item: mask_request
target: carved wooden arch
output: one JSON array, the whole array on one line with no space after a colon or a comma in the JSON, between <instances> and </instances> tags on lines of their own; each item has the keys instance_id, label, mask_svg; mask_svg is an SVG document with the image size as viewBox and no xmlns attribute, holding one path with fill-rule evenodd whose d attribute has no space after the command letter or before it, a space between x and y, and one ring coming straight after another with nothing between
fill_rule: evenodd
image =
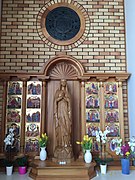
<instances>
[{"instance_id":1,"label":"carved wooden arch","mask_svg":"<svg viewBox=\"0 0 135 180\"><path fill-rule=\"evenodd\" d=\"M48 61L45 64L42 71L43 71L43 74L50 79L55 79L57 80L62 79L66 79L75 80L80 79L81 75L82 77L84 73L84 69L82 65L79 61L74 58L70 56L66 56L67 55L63 56L57 56L53 58Z\"/></svg>"},{"instance_id":2,"label":"carved wooden arch","mask_svg":"<svg viewBox=\"0 0 135 180\"><path fill-rule=\"evenodd\" d=\"M56 139L54 128L54 99L56 90L59 88L60 82L61 79L65 79L67 80L67 84L68 90L71 96L71 104L72 124L72 143L73 151L76 158L78 153L79 153L80 147L76 144L76 140L80 139L81 127L80 117L81 113L80 110L81 106L80 101L81 97L81 87L80 80L84 73L84 69L80 62L78 61L74 58L70 56L62 55L64 56L57 56L51 59L44 65L42 74L46 77L46 87L45 98L46 96L45 105L46 103L45 110L45 131L49 136L51 140L51 144L47 147L48 149L48 157L53 157L53 154L55 142L55 137Z\"/></svg>"}]
</instances>

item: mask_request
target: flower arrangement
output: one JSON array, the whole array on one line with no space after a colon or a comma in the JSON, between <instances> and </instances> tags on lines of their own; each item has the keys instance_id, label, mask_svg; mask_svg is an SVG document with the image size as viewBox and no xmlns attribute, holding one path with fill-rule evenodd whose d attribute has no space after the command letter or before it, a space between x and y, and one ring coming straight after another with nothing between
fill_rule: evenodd
<instances>
[{"instance_id":1,"label":"flower arrangement","mask_svg":"<svg viewBox=\"0 0 135 180\"><path fill-rule=\"evenodd\" d=\"M114 152L115 150L116 155L120 155L120 157L124 158L128 159L126 158L131 158L132 154L132 149L131 142L127 142L123 144L122 141L122 139L120 138L115 138L117 139L113 139L112 138L111 143L115 145Z\"/></svg>"},{"instance_id":2,"label":"flower arrangement","mask_svg":"<svg viewBox=\"0 0 135 180\"><path fill-rule=\"evenodd\" d=\"M7 134L4 140L4 142L6 146L5 149L8 145L12 146L14 142L14 129L12 128L9 129L9 134Z\"/></svg>"},{"instance_id":3,"label":"flower arrangement","mask_svg":"<svg viewBox=\"0 0 135 180\"><path fill-rule=\"evenodd\" d=\"M15 142L14 133L14 128L10 127L12 128L9 128L9 131L4 140L5 145L6 159L4 159L4 162L5 166L12 166L14 162L13 161L14 146L14 140Z\"/></svg>"},{"instance_id":4,"label":"flower arrangement","mask_svg":"<svg viewBox=\"0 0 135 180\"><path fill-rule=\"evenodd\" d=\"M76 143L81 145L81 146L83 150L84 153L86 150L90 150L91 152L92 148L92 140L88 135L84 135L83 140L81 142L77 141Z\"/></svg>"},{"instance_id":5,"label":"flower arrangement","mask_svg":"<svg viewBox=\"0 0 135 180\"><path fill-rule=\"evenodd\" d=\"M42 133L41 137L39 139L39 146L42 147L46 147L48 140L48 135L47 137L46 133Z\"/></svg>"},{"instance_id":6,"label":"flower arrangement","mask_svg":"<svg viewBox=\"0 0 135 180\"><path fill-rule=\"evenodd\" d=\"M96 140L99 144L99 148L100 152L99 157L96 157L95 160L98 164L107 164L109 162L113 161L113 158L107 157L106 152L106 144L108 141L107 133L108 135L110 132L110 131L107 126L106 129L103 131L102 132L99 128L99 131L96 131Z\"/></svg>"},{"instance_id":7,"label":"flower arrangement","mask_svg":"<svg viewBox=\"0 0 135 180\"><path fill-rule=\"evenodd\" d=\"M96 132L96 141L102 144L105 144L107 141L107 134L111 133L110 132L107 127L105 130L105 131L102 132L101 130L97 131Z\"/></svg>"}]
</instances>

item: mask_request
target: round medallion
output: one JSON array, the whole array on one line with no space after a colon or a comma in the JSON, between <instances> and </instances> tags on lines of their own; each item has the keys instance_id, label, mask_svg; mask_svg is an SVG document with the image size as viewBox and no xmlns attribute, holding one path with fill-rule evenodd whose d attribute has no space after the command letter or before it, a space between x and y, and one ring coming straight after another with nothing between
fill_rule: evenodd
<instances>
[{"instance_id":1,"label":"round medallion","mask_svg":"<svg viewBox=\"0 0 135 180\"><path fill-rule=\"evenodd\" d=\"M48 13L46 19L46 23L45 23L47 31L52 37L58 40L64 41L65 40L69 40L71 39L79 32L80 28L80 19L78 15L73 9L66 7L57 7Z\"/></svg>"},{"instance_id":2,"label":"round medallion","mask_svg":"<svg viewBox=\"0 0 135 180\"><path fill-rule=\"evenodd\" d=\"M57 0L51 0L43 6L40 10L37 17L37 30L40 37L49 47L60 50L60 49L65 50L66 50L77 47L84 42L89 33L90 27L89 29L90 20L86 10L76 1L67 0L65 1L60 2Z\"/></svg>"}]
</instances>

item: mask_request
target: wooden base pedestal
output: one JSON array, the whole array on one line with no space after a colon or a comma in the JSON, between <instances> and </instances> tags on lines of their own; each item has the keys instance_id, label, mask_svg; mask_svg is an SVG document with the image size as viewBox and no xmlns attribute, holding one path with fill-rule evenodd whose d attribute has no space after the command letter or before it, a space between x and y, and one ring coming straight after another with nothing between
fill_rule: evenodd
<instances>
[{"instance_id":1,"label":"wooden base pedestal","mask_svg":"<svg viewBox=\"0 0 135 180\"><path fill-rule=\"evenodd\" d=\"M31 175L29 176L35 180L87 180L91 179L96 176L96 174L94 170L94 168L96 164L97 163L93 162L89 164L84 163L84 161L80 159L77 160L68 164L64 165L60 165L53 162L51 160L41 161L39 159L35 159L33 163L32 164L32 168L29 175Z\"/></svg>"}]
</instances>

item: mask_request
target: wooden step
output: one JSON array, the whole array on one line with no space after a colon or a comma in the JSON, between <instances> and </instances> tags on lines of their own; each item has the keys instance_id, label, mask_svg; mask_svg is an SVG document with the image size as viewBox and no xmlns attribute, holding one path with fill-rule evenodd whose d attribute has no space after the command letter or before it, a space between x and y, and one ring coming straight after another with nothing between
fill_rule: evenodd
<instances>
[{"instance_id":1,"label":"wooden step","mask_svg":"<svg viewBox=\"0 0 135 180\"><path fill-rule=\"evenodd\" d=\"M65 165L60 165L53 162L51 160L41 161L39 159L35 159L33 163L32 164L32 168L30 172L30 177L34 179L35 180L88 180L94 178L96 174L94 170L94 168L96 164L95 162L92 162L89 164L84 163L84 161L80 159L77 160Z\"/></svg>"}]
</instances>

